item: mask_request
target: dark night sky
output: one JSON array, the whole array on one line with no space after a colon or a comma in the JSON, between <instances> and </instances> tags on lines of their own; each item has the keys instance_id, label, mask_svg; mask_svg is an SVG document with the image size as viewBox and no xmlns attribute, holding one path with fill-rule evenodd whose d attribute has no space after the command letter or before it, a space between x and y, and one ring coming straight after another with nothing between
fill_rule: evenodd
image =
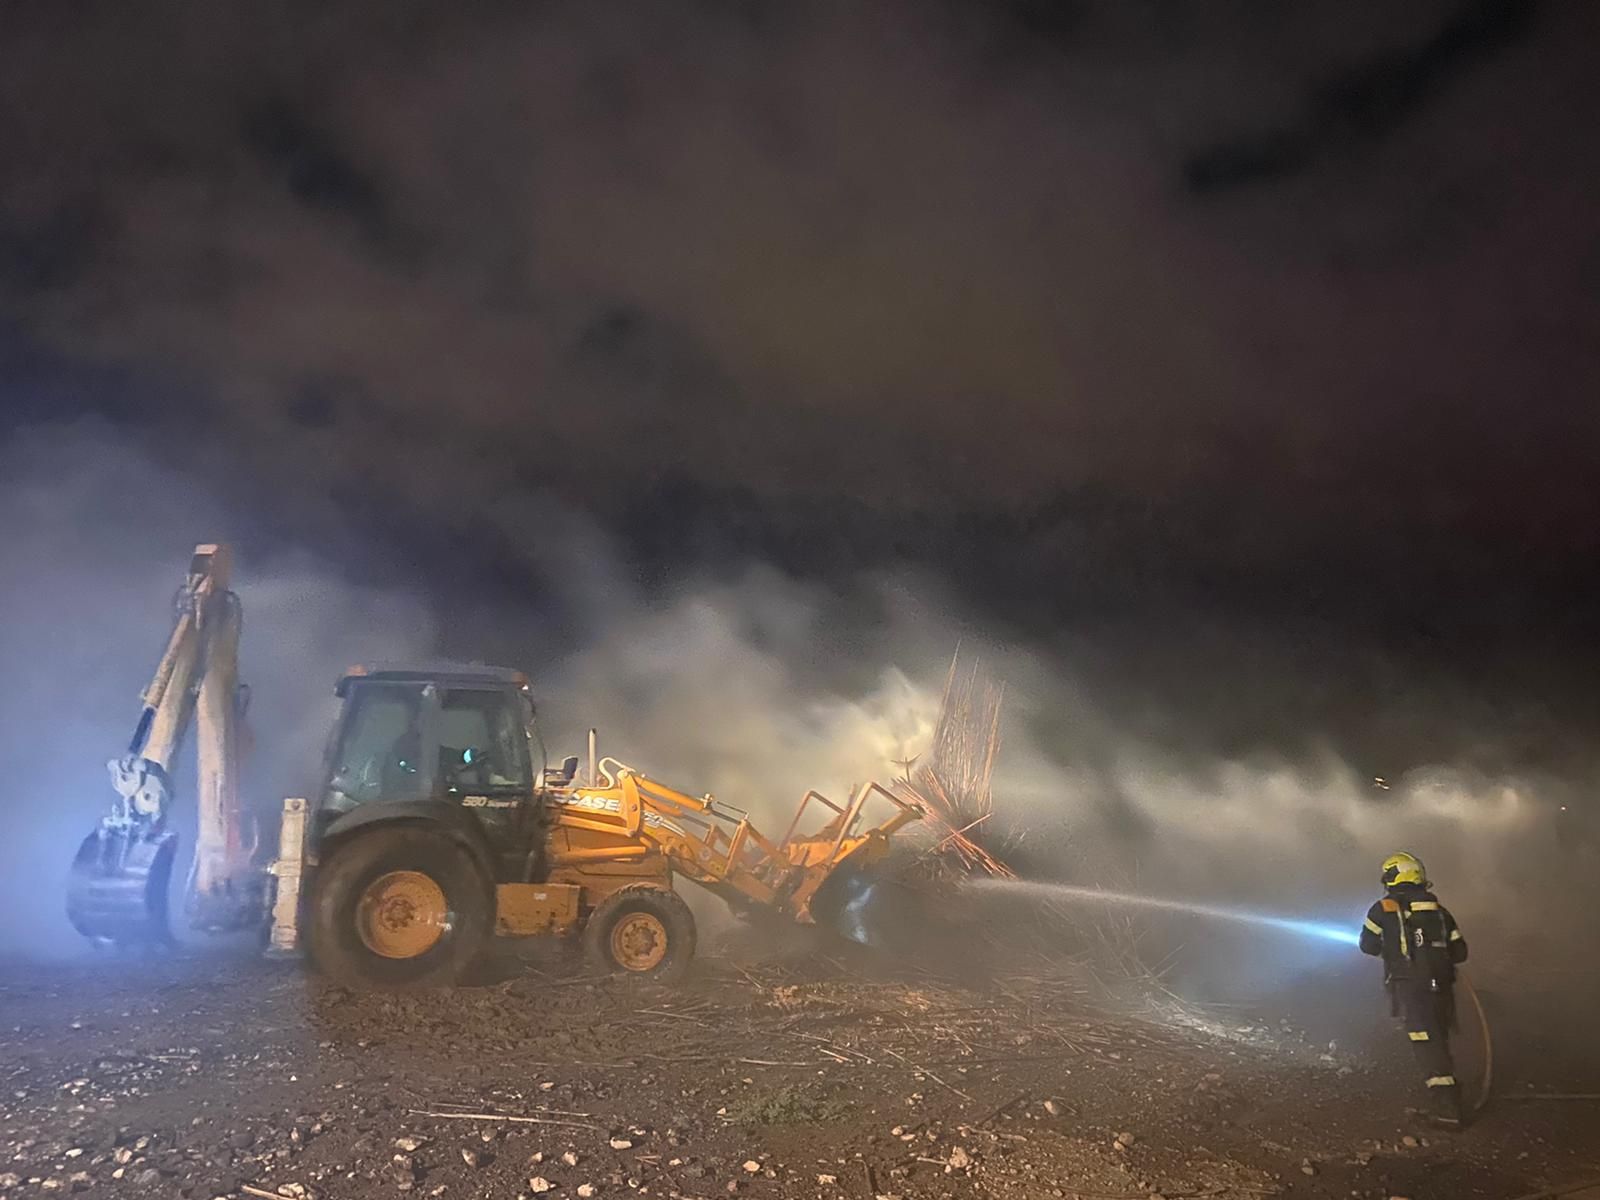
<instances>
[{"instance_id":1,"label":"dark night sky","mask_svg":"<svg viewBox=\"0 0 1600 1200\"><path fill-rule=\"evenodd\" d=\"M1235 628L1323 629L1329 658L1357 643L1420 659L1483 662L1489 691L1583 690L1600 504L1591 466L1600 443L1600 141L1594 137L1600 9L1590 3L1045 0L798 4L723 1L688 4L6 5L0 19L0 378L5 436L90 418L246 511L255 544L304 543L362 572L517 593L529 508L551 500L592 515L647 576L755 557L822 578L905 561L949 578L974 607L1032 631L1207 613Z\"/></svg>"}]
</instances>

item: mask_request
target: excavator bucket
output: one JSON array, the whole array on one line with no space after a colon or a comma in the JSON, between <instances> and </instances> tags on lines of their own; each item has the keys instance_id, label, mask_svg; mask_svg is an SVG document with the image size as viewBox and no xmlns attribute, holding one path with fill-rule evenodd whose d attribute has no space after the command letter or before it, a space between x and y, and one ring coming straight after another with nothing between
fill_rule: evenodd
<instances>
[{"instance_id":1,"label":"excavator bucket","mask_svg":"<svg viewBox=\"0 0 1600 1200\"><path fill-rule=\"evenodd\" d=\"M171 942L168 920L168 889L177 846L177 833L169 832L150 834L102 827L84 839L72 864L68 886L67 913L73 925L82 935L96 942L151 945Z\"/></svg>"}]
</instances>

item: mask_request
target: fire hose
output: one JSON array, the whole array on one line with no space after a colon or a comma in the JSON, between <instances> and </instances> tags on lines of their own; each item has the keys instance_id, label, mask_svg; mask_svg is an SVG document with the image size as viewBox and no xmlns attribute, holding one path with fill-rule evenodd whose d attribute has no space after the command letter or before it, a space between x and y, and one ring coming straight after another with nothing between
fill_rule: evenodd
<instances>
[{"instance_id":1,"label":"fire hose","mask_svg":"<svg viewBox=\"0 0 1600 1200\"><path fill-rule=\"evenodd\" d=\"M1484 1063L1479 1093L1468 1114L1475 1115L1487 1105L1491 1094L1493 1079L1493 1045L1491 1032L1484 1008L1476 991L1467 977L1463 974L1457 977L1471 1002L1478 1021L1483 1043Z\"/></svg>"}]
</instances>

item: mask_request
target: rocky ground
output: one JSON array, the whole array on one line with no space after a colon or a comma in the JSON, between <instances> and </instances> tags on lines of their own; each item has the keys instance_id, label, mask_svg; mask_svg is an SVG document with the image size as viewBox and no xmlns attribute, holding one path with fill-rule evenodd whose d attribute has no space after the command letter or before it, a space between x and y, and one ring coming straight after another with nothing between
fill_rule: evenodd
<instances>
[{"instance_id":1,"label":"rocky ground","mask_svg":"<svg viewBox=\"0 0 1600 1200\"><path fill-rule=\"evenodd\" d=\"M0 1194L215 1197L669 1197L1081 1197L1085 1200L1284 1197L1513 1198L1600 1174L1600 1106L1580 1102L1499 1101L1464 1133L1433 1131L1412 1112L1411 1072L1382 1059L1392 1042L1346 1050L1257 1014L1210 1015L1156 1006L1112 1011L1069 983L1010 974L961 987L922 972L825 957L706 956L688 983L670 990L587 976L549 960L513 963L497 981L438 995L355 994L321 983L297 965L198 950L153 963L108 960L50 967L0 963ZM1525 1099L1533 1079L1502 1071L1500 1090Z\"/></svg>"}]
</instances>

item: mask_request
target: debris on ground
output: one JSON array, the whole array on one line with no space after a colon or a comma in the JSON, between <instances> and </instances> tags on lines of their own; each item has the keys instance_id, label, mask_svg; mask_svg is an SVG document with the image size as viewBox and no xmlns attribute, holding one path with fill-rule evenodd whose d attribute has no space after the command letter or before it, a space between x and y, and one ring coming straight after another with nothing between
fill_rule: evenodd
<instances>
[{"instance_id":1,"label":"debris on ground","mask_svg":"<svg viewBox=\"0 0 1600 1200\"><path fill-rule=\"evenodd\" d=\"M903 1200L967 1200L970 1196L1329 1197L1505 1198L1525 1195L1547 1180L1589 1173L1581 1105L1508 1105L1460 1138L1433 1138L1404 1114L1408 1077L1375 1070L1347 1045L1354 1074L1340 1078L1317 1061L1327 1041L1282 1036L1261 1019L1192 1026L1098 1006L1064 976L1011 974L963 986L917 971L869 978L835 958L703 959L694 979L672 990L523 969L497 982L440 993L352 995L280 964L175 955L132 977L61 965L4 975L0 999L0 1194L7 1200L48 1195L336 1200L418 1197L612 1196L899 1197ZM640 1010L680 1015L640 1034Z\"/></svg>"}]
</instances>

